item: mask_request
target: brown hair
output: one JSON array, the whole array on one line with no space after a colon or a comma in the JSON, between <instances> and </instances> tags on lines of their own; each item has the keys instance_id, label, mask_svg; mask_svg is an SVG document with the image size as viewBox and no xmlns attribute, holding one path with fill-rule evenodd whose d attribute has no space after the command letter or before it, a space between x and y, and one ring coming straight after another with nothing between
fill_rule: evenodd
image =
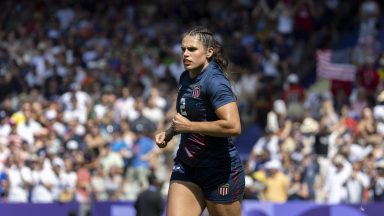
<instances>
[{"instance_id":1,"label":"brown hair","mask_svg":"<svg viewBox=\"0 0 384 216\"><path fill-rule=\"evenodd\" d=\"M196 27L195 27L188 30L183 34L183 38L186 36L198 36L199 40L201 41L203 45L206 49L210 47L212 47L214 51L212 56L209 60L210 62L213 58L214 59L223 71L228 78L227 67L228 69L228 62L229 64L228 58L225 53L222 46L216 39L211 31L204 27L200 26Z\"/></svg>"}]
</instances>

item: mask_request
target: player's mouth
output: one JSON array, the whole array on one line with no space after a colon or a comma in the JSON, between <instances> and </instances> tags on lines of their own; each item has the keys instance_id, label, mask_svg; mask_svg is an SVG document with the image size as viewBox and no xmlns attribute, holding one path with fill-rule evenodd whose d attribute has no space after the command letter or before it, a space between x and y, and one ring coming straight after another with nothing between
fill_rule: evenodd
<instances>
[{"instance_id":1,"label":"player's mouth","mask_svg":"<svg viewBox=\"0 0 384 216\"><path fill-rule=\"evenodd\" d=\"M185 66L186 65L190 65L192 62L188 60L184 59L186 60L183 60Z\"/></svg>"}]
</instances>

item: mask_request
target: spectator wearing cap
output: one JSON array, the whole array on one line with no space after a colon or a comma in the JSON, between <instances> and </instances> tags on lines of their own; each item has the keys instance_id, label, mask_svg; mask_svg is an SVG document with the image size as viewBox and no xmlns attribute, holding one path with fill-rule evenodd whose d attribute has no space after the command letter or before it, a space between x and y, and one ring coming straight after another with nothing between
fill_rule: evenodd
<instances>
[{"instance_id":1,"label":"spectator wearing cap","mask_svg":"<svg viewBox=\"0 0 384 216\"><path fill-rule=\"evenodd\" d=\"M316 136L319 130L319 124L316 120L311 117L305 117L300 127L301 134L303 135L301 139L302 149L302 154L306 155L308 154L312 154L314 151L314 147Z\"/></svg>"},{"instance_id":2,"label":"spectator wearing cap","mask_svg":"<svg viewBox=\"0 0 384 216\"><path fill-rule=\"evenodd\" d=\"M288 198L288 194L289 182L288 176L283 173L282 170L282 166L280 161L275 159L272 159L265 164L265 176L266 174L265 184L266 186L263 193L263 200L270 202L275 202L279 203L286 202Z\"/></svg>"}]
</instances>

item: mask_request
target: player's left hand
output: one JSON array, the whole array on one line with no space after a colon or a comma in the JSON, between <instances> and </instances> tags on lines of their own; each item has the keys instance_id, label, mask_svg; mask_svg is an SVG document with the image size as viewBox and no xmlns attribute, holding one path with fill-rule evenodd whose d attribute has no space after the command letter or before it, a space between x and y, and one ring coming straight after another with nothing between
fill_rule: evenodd
<instances>
[{"instance_id":1,"label":"player's left hand","mask_svg":"<svg viewBox=\"0 0 384 216\"><path fill-rule=\"evenodd\" d=\"M190 128L190 120L189 120L183 116L179 113L177 113L174 117L172 121L173 123L173 127L175 132L179 133L184 132L188 132L188 131Z\"/></svg>"}]
</instances>

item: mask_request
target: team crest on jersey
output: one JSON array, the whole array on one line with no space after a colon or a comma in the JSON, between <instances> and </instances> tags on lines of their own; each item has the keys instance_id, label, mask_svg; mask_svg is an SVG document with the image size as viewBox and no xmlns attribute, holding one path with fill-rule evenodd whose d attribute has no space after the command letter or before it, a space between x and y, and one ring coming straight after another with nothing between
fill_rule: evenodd
<instances>
[{"instance_id":1,"label":"team crest on jersey","mask_svg":"<svg viewBox=\"0 0 384 216\"><path fill-rule=\"evenodd\" d=\"M228 195L230 187L229 184L223 184L225 185L220 185L218 188L218 192L221 196L225 196Z\"/></svg>"},{"instance_id":2,"label":"team crest on jersey","mask_svg":"<svg viewBox=\"0 0 384 216\"><path fill-rule=\"evenodd\" d=\"M195 86L194 87L192 93L192 97L194 98L198 98L200 95L200 85L199 84Z\"/></svg>"}]
</instances>

